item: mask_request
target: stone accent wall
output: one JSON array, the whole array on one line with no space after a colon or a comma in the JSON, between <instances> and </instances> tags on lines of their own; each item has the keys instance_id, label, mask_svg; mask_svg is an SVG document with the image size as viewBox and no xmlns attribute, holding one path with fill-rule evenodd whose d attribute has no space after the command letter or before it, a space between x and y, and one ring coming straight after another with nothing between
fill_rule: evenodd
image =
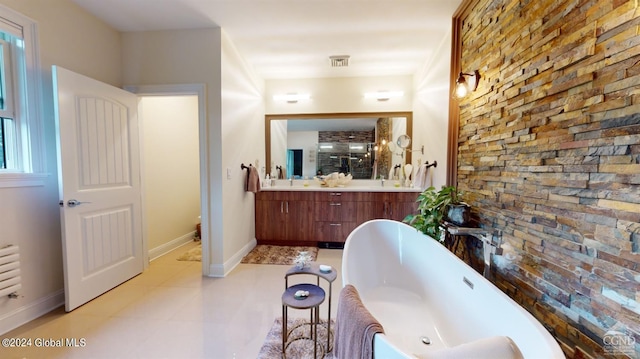
<instances>
[{"instance_id":1,"label":"stone accent wall","mask_svg":"<svg viewBox=\"0 0 640 359\"><path fill-rule=\"evenodd\" d=\"M469 73L478 68L482 77L478 90L459 102L460 110L458 146L458 186L467 193L465 198L473 207L481 225L504 229L505 253L494 265L495 284L535 315L560 341L567 356L603 358L640 356L639 345L612 345L607 339L614 330L640 344L640 10L637 0L478 0L473 3L462 27L462 70Z\"/></svg>"}]
</instances>

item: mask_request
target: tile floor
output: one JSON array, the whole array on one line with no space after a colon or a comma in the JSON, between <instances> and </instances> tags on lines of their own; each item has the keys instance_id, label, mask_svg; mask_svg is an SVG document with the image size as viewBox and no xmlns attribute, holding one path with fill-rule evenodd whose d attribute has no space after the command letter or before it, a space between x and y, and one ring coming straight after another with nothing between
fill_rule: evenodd
<instances>
[{"instance_id":1,"label":"tile floor","mask_svg":"<svg viewBox=\"0 0 640 359\"><path fill-rule=\"evenodd\" d=\"M281 316L281 295L284 289L284 274L289 267L281 265L259 265L239 264L226 278L209 278L201 276L201 263L177 261L178 256L196 244L190 243L152 262L147 271L70 313L61 308L1 336L1 338L24 338L33 340L30 348L0 348L0 358L198 358L233 359L256 358L264 339L276 317ZM342 250L320 249L317 261L341 269ZM36 347L36 340L50 339L63 340L75 338L79 347ZM333 284L332 319L336 316L338 295L342 286L340 274ZM297 276L291 278L290 283L315 281L315 277ZM290 311L290 316L308 317L308 311ZM326 318L327 302L321 306L321 315ZM326 284L321 279L321 285L327 290Z\"/></svg>"}]
</instances>

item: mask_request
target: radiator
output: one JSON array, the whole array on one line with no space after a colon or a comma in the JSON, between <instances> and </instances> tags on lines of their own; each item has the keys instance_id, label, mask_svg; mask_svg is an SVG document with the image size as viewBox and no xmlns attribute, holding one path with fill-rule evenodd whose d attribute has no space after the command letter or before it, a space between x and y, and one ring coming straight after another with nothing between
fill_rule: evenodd
<instances>
[{"instance_id":1,"label":"radiator","mask_svg":"<svg viewBox=\"0 0 640 359\"><path fill-rule=\"evenodd\" d=\"M19 247L15 245L10 245L0 249L0 297L9 296L13 298L17 297L17 290L21 289L21 283L19 253Z\"/></svg>"}]
</instances>

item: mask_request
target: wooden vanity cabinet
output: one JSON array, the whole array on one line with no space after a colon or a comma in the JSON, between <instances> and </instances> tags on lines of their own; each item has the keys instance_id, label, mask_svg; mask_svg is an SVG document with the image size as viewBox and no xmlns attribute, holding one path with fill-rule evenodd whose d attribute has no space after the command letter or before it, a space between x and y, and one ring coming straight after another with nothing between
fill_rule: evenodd
<instances>
[{"instance_id":1,"label":"wooden vanity cabinet","mask_svg":"<svg viewBox=\"0 0 640 359\"><path fill-rule=\"evenodd\" d=\"M314 218L315 226L315 239L319 242L344 242L351 231L357 226L356 215L356 202L357 192L337 192L315 192Z\"/></svg>"},{"instance_id":2,"label":"wooden vanity cabinet","mask_svg":"<svg viewBox=\"0 0 640 359\"><path fill-rule=\"evenodd\" d=\"M417 208L416 200L419 193L415 192L368 192L334 191L261 191L256 194L256 238L260 244L288 245L315 245L319 242L334 242L343 243L351 231L364 222L374 219L391 219L401 221L406 215L416 212Z\"/></svg>"},{"instance_id":3,"label":"wooden vanity cabinet","mask_svg":"<svg viewBox=\"0 0 640 359\"><path fill-rule=\"evenodd\" d=\"M357 214L357 220L360 224L373 219L389 219L401 221L408 215L417 211L417 205L416 200L419 193L409 192L370 192L368 197L358 203Z\"/></svg>"},{"instance_id":4,"label":"wooden vanity cabinet","mask_svg":"<svg viewBox=\"0 0 640 359\"><path fill-rule=\"evenodd\" d=\"M256 223L256 238L263 244L300 245L307 245L312 240L313 232L313 193L309 192L295 191L261 191L256 194L256 205L255 209Z\"/></svg>"}]
</instances>

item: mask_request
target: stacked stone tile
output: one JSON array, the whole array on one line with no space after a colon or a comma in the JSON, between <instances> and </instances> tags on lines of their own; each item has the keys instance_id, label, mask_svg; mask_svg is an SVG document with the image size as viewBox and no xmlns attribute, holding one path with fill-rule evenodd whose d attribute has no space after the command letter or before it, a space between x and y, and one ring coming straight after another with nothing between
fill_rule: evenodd
<instances>
[{"instance_id":1,"label":"stacked stone tile","mask_svg":"<svg viewBox=\"0 0 640 359\"><path fill-rule=\"evenodd\" d=\"M459 102L460 109L458 147L458 186L467 193L466 200L474 207L478 220L485 225L504 229L505 254L514 260L510 263L501 263L495 270L495 283L542 321L559 339L568 357L602 357L640 355L639 346L630 354L628 348L614 347L604 339L613 329L640 343L640 10L637 0L478 0L473 2L462 23L462 68L466 71L480 70L482 77L478 90Z\"/></svg>"}]
</instances>

